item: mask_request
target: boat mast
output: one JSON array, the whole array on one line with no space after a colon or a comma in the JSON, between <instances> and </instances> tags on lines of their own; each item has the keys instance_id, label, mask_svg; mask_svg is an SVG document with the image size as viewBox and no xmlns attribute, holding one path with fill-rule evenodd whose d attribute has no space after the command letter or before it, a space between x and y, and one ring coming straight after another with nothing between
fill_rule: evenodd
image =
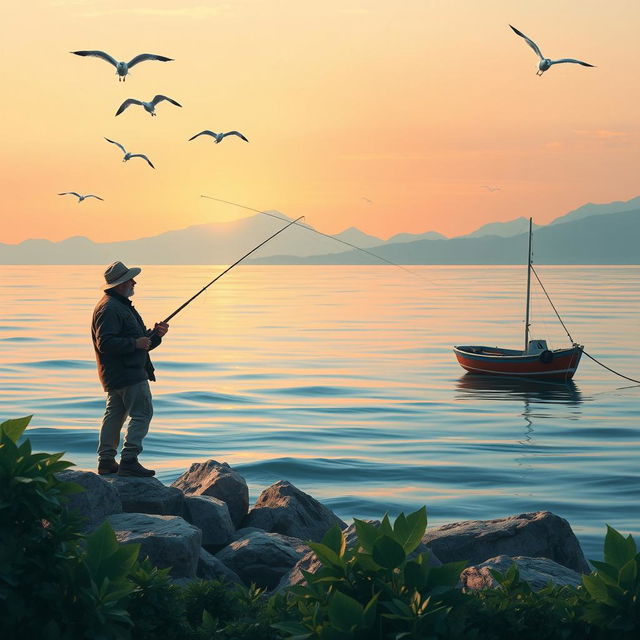
<instances>
[{"instance_id":1,"label":"boat mast","mask_svg":"<svg viewBox=\"0 0 640 640\"><path fill-rule=\"evenodd\" d=\"M528 348L529 328L530 302L530 293L531 271L531 255L532 233L532 217L529 220L529 232L528 249L527 260L528 258L527 267L527 282L526 305L525 323L524 344L524 352L525 354Z\"/></svg>"}]
</instances>

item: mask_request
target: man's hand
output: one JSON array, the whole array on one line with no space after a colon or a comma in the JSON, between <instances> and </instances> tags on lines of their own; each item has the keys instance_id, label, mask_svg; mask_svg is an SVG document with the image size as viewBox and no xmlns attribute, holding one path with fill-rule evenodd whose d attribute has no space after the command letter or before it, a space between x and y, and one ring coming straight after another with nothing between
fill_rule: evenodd
<instances>
[{"instance_id":1,"label":"man's hand","mask_svg":"<svg viewBox=\"0 0 640 640\"><path fill-rule=\"evenodd\" d=\"M165 322L159 322L161 323L156 323L153 330L158 336L162 338L168 331L169 329L169 325Z\"/></svg>"},{"instance_id":2,"label":"man's hand","mask_svg":"<svg viewBox=\"0 0 640 640\"><path fill-rule=\"evenodd\" d=\"M149 338L145 336L137 338L135 343L136 349L145 350L149 350L151 343L151 342L150 338Z\"/></svg>"}]
</instances>

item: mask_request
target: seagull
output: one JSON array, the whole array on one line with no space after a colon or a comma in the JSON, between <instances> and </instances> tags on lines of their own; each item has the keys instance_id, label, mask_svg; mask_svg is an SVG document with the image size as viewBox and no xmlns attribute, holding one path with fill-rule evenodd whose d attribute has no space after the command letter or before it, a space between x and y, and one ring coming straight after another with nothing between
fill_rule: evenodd
<instances>
[{"instance_id":1,"label":"seagull","mask_svg":"<svg viewBox=\"0 0 640 640\"><path fill-rule=\"evenodd\" d=\"M366 197L362 197L362 201L363 200L369 204L370 206L373 202L370 199Z\"/></svg>"},{"instance_id":2,"label":"seagull","mask_svg":"<svg viewBox=\"0 0 640 640\"><path fill-rule=\"evenodd\" d=\"M158 94L150 102L141 101L133 98L129 98L122 103L115 114L117 116L120 114L131 105L134 104L143 106L145 110L152 116L156 116L155 110L155 106L159 103L165 100L176 106L180 107L183 106L176 101L166 96Z\"/></svg>"},{"instance_id":3,"label":"seagull","mask_svg":"<svg viewBox=\"0 0 640 640\"><path fill-rule=\"evenodd\" d=\"M123 162L127 162L130 159L134 157L140 157L147 161L147 162L151 168L155 169L154 165L151 162L146 155L142 154L134 154L126 151L126 149L119 143L115 141L109 139L105 137L105 140L115 145L121 149L124 154Z\"/></svg>"},{"instance_id":4,"label":"seagull","mask_svg":"<svg viewBox=\"0 0 640 640\"><path fill-rule=\"evenodd\" d=\"M95 198L99 200L103 201L103 198L100 197L92 194L82 195L76 192L64 192L62 193L57 194L60 195L73 195L77 197L78 197L78 203L79 203L88 198Z\"/></svg>"},{"instance_id":5,"label":"seagull","mask_svg":"<svg viewBox=\"0 0 640 640\"><path fill-rule=\"evenodd\" d=\"M560 63L576 63L588 67L592 67L596 66L586 62L570 58L564 58L556 60L552 60L544 57L536 43L529 38L517 29L511 25L509 25L514 32L525 40L526 42L540 58L536 75L540 76L552 66L552 65Z\"/></svg>"},{"instance_id":6,"label":"seagull","mask_svg":"<svg viewBox=\"0 0 640 640\"><path fill-rule=\"evenodd\" d=\"M491 192L493 192L501 190L499 187L494 187L486 185L484 185L481 187Z\"/></svg>"},{"instance_id":7,"label":"seagull","mask_svg":"<svg viewBox=\"0 0 640 640\"><path fill-rule=\"evenodd\" d=\"M125 81L130 68L139 63L148 60L155 60L163 62L172 61L173 59L163 56L145 53L137 55L128 62L118 61L108 54L102 51L96 50L88 50L86 51L77 51L69 52L76 55L98 57L108 62L114 66L119 77L119 81Z\"/></svg>"},{"instance_id":8,"label":"seagull","mask_svg":"<svg viewBox=\"0 0 640 640\"><path fill-rule=\"evenodd\" d=\"M225 136L235 135L239 137L243 140L249 142L247 138L244 135L237 131L231 131L223 133L216 133L212 131L208 130L204 130L189 138L189 142L190 141L202 135L208 135L212 136L215 140L216 144L220 143Z\"/></svg>"}]
</instances>

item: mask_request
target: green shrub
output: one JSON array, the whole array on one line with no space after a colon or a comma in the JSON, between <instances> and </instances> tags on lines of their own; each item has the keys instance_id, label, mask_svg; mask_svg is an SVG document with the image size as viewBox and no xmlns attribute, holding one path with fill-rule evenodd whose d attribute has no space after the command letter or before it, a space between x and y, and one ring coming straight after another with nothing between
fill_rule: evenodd
<instances>
[{"instance_id":1,"label":"green shrub","mask_svg":"<svg viewBox=\"0 0 640 640\"><path fill-rule=\"evenodd\" d=\"M79 522L64 508L64 496L83 490L78 485L58 481L55 474L73 465L61 459L63 454L32 453L29 440L17 444L31 419L27 417L0 423L0 571L0 618L6 637L61 638L124 638L131 623L126 608L126 599L134 587L126 578L137 556L137 546L122 547L117 544L114 533L107 524L85 539L86 550L80 546Z\"/></svg>"},{"instance_id":2,"label":"green shrub","mask_svg":"<svg viewBox=\"0 0 640 640\"><path fill-rule=\"evenodd\" d=\"M455 587L465 563L461 562L445 564L439 567L429 567L426 552L410 560L410 555L419 545L427 525L426 511L424 507L406 517L401 513L392 526L386 514L378 528L364 521L356 520L357 544L347 550L344 535L337 526L329 530L320 543L309 543L323 565L315 574L304 573L308 585L290 588L292 606L297 610L301 622L282 622L275 626L295 638L317 638L329 640L400 638L426 638L446 630L448 626L464 627L464 615L448 625L447 620L452 606L465 598Z\"/></svg>"}]
</instances>

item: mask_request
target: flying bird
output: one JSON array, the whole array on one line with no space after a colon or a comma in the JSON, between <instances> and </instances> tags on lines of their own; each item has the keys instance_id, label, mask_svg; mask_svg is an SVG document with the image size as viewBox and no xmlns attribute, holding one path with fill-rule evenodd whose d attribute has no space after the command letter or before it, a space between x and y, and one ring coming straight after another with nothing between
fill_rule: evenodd
<instances>
[{"instance_id":1,"label":"flying bird","mask_svg":"<svg viewBox=\"0 0 640 640\"><path fill-rule=\"evenodd\" d=\"M363 200L369 204L369 205L373 204L372 200L370 200L370 199L366 197L362 197L362 201Z\"/></svg>"},{"instance_id":2,"label":"flying bird","mask_svg":"<svg viewBox=\"0 0 640 640\"><path fill-rule=\"evenodd\" d=\"M115 145L122 150L123 154L124 152L123 162L127 162L130 159L136 157L140 157L147 161L147 162L151 168L155 169L154 165L151 162L146 155L142 154L134 154L126 151L123 145L115 141L109 139L105 137L105 140Z\"/></svg>"},{"instance_id":3,"label":"flying bird","mask_svg":"<svg viewBox=\"0 0 640 640\"><path fill-rule=\"evenodd\" d=\"M141 101L133 98L129 98L122 103L115 114L116 117L131 105L140 105L152 116L156 116L155 110L155 106L162 101L167 101L176 106L181 107L182 105L176 101L166 96L158 94L149 102Z\"/></svg>"},{"instance_id":4,"label":"flying bird","mask_svg":"<svg viewBox=\"0 0 640 640\"><path fill-rule=\"evenodd\" d=\"M145 53L137 55L128 62L118 61L108 54L102 51L96 50L88 50L86 51L72 51L73 54L85 57L88 56L100 58L111 64L116 68L116 72L119 77L119 81L125 81L130 68L141 62L148 60L154 60L163 62L172 61L173 59L163 56Z\"/></svg>"},{"instance_id":5,"label":"flying bird","mask_svg":"<svg viewBox=\"0 0 640 640\"><path fill-rule=\"evenodd\" d=\"M79 203L88 198L95 198L99 200L103 201L103 198L100 197L92 194L82 195L76 192L64 192L62 193L57 194L60 195L73 195L77 197L78 199L78 203Z\"/></svg>"},{"instance_id":6,"label":"flying bird","mask_svg":"<svg viewBox=\"0 0 640 640\"><path fill-rule=\"evenodd\" d=\"M499 187L494 187L486 185L484 185L481 187L491 192L493 192L501 190Z\"/></svg>"},{"instance_id":7,"label":"flying bird","mask_svg":"<svg viewBox=\"0 0 640 640\"><path fill-rule=\"evenodd\" d=\"M207 135L212 136L215 140L216 144L220 143L224 137L228 136L233 135L240 137L243 141L249 142L247 138L241 133L237 131L231 131L223 133L216 133L212 131L208 130L204 130L189 138L189 142L190 141L202 135Z\"/></svg>"},{"instance_id":8,"label":"flying bird","mask_svg":"<svg viewBox=\"0 0 640 640\"><path fill-rule=\"evenodd\" d=\"M556 60L552 60L544 57L536 43L529 38L517 29L511 25L509 25L514 32L519 36L523 38L526 42L533 50L540 59L538 65L538 70L536 75L540 76L552 66L552 65L562 63L575 63L588 67L592 67L596 66L586 62L570 58L564 58Z\"/></svg>"}]
</instances>

